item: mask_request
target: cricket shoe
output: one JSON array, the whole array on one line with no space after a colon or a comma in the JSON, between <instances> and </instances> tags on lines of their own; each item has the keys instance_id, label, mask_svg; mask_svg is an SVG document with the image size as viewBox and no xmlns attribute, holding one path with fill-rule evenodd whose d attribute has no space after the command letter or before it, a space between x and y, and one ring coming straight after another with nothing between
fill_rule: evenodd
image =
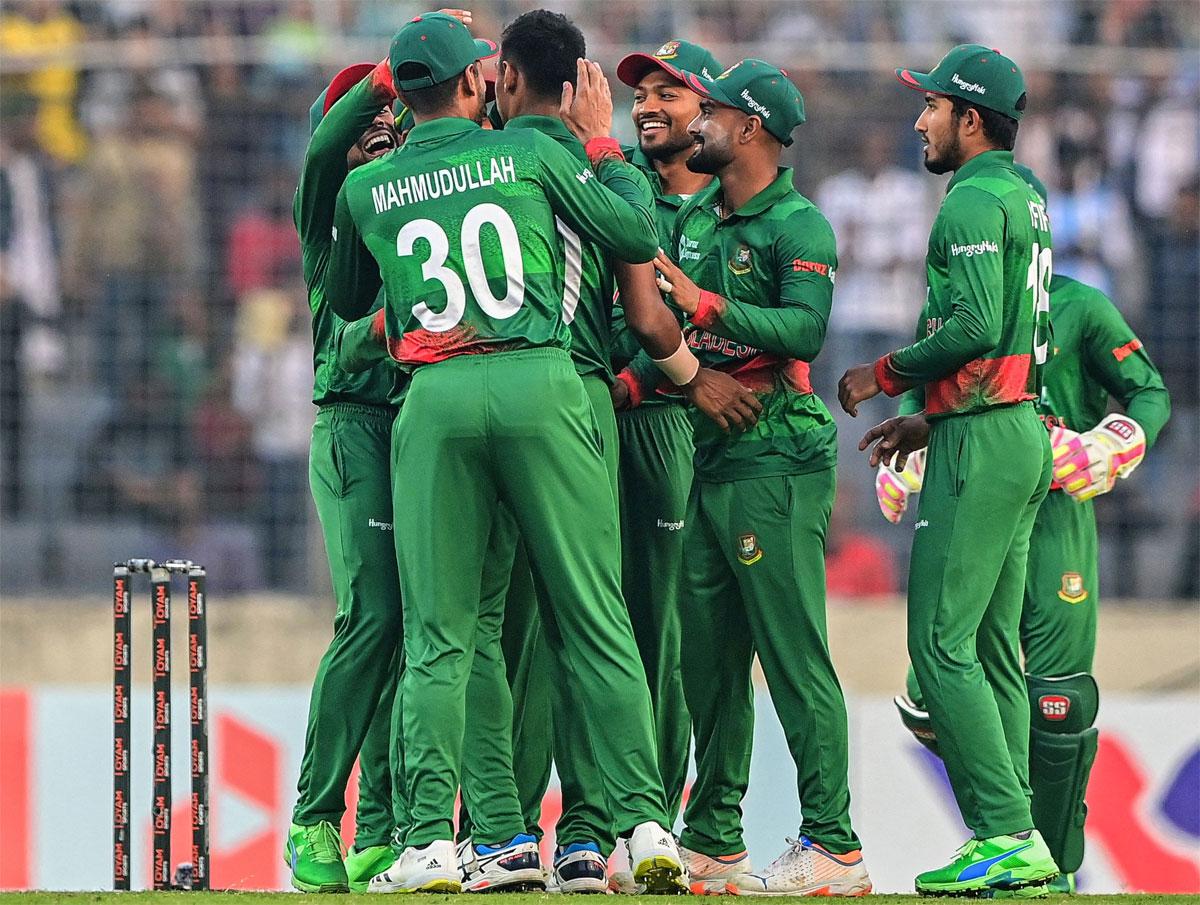
<instances>
[{"instance_id":1,"label":"cricket shoe","mask_svg":"<svg viewBox=\"0 0 1200 905\"><path fill-rule=\"evenodd\" d=\"M547 891L553 893L597 893L602 894L608 892L607 863L596 842L572 843L556 850L553 868Z\"/></svg>"},{"instance_id":2,"label":"cricket shoe","mask_svg":"<svg viewBox=\"0 0 1200 905\"><path fill-rule=\"evenodd\" d=\"M1013 898L1040 897L1049 893L1049 882L1059 875L1059 870L1040 833L1035 829L1017 836L1005 835L969 840L958 851L954 860L944 867L919 874L914 883L919 894L929 896L945 895L990 898L1000 897Z\"/></svg>"},{"instance_id":3,"label":"cricket shoe","mask_svg":"<svg viewBox=\"0 0 1200 905\"><path fill-rule=\"evenodd\" d=\"M680 844L679 849L684 859L691 892L697 895L717 895L725 893L726 885L740 875L750 873L752 869L747 850L733 854L714 857L690 850Z\"/></svg>"},{"instance_id":4,"label":"cricket shoe","mask_svg":"<svg viewBox=\"0 0 1200 905\"><path fill-rule=\"evenodd\" d=\"M467 892L482 892L503 891L507 892L544 891L546 884L546 876L541 864L537 838L527 834L519 834L510 841L499 845L475 845L470 838L460 843L457 850L458 864L462 878L463 890Z\"/></svg>"},{"instance_id":5,"label":"cricket shoe","mask_svg":"<svg viewBox=\"0 0 1200 905\"><path fill-rule=\"evenodd\" d=\"M291 825L285 851L285 860L290 866L292 886L298 890L309 893L345 893L349 891L349 884L342 854L342 842L337 828L327 821L321 821L311 826Z\"/></svg>"},{"instance_id":6,"label":"cricket shoe","mask_svg":"<svg viewBox=\"0 0 1200 905\"><path fill-rule=\"evenodd\" d=\"M633 831L627 843L627 848L634 882L645 886L645 894L656 895L685 894L690 892L685 865L673 836L659 824L651 821L640 824Z\"/></svg>"},{"instance_id":7,"label":"cricket shoe","mask_svg":"<svg viewBox=\"0 0 1200 905\"><path fill-rule=\"evenodd\" d=\"M861 851L856 850L845 854L832 853L802 836L799 840L787 839L789 847L760 873L742 873L735 876L724 886L728 894L759 896L864 896L871 892L872 884L862 858Z\"/></svg>"},{"instance_id":8,"label":"cricket shoe","mask_svg":"<svg viewBox=\"0 0 1200 905\"><path fill-rule=\"evenodd\" d=\"M627 838L618 838L608 863L609 878L608 883L608 888L611 893L622 895L643 895L646 891L644 886L635 882L628 857Z\"/></svg>"},{"instance_id":9,"label":"cricket shoe","mask_svg":"<svg viewBox=\"0 0 1200 905\"><path fill-rule=\"evenodd\" d=\"M368 888L369 893L410 893L419 892L458 893L462 891L461 876L453 842L449 840L437 840L421 848L407 846L391 866L371 879Z\"/></svg>"},{"instance_id":10,"label":"cricket shoe","mask_svg":"<svg viewBox=\"0 0 1200 905\"><path fill-rule=\"evenodd\" d=\"M345 870L348 877L350 892L365 892L372 877L388 868L395 859L395 854L390 845L376 845L359 850L351 848L345 859Z\"/></svg>"}]
</instances>

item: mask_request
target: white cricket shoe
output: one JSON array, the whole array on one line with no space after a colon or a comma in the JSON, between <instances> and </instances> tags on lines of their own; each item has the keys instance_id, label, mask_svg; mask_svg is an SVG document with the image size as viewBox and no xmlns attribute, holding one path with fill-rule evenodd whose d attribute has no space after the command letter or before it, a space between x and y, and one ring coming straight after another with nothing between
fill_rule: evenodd
<instances>
[{"instance_id":1,"label":"white cricket shoe","mask_svg":"<svg viewBox=\"0 0 1200 905\"><path fill-rule=\"evenodd\" d=\"M466 892L517 891L543 891L546 885L546 876L541 864L537 838L531 835L519 834L507 843L500 845L474 845L470 838L459 844L457 851L457 862L461 873L463 888Z\"/></svg>"},{"instance_id":2,"label":"white cricket shoe","mask_svg":"<svg viewBox=\"0 0 1200 905\"><path fill-rule=\"evenodd\" d=\"M462 885L454 843L450 840L437 840L422 848L407 847L389 868L371 879L368 886L368 893L405 893L420 892L461 893Z\"/></svg>"},{"instance_id":3,"label":"white cricket shoe","mask_svg":"<svg viewBox=\"0 0 1200 905\"><path fill-rule=\"evenodd\" d=\"M726 885L725 890L728 894L770 896L864 896L871 892L872 885L859 850L844 854L833 854L802 836L801 840L787 839L789 847L760 873L744 873L733 877Z\"/></svg>"},{"instance_id":4,"label":"white cricket shoe","mask_svg":"<svg viewBox=\"0 0 1200 905\"><path fill-rule=\"evenodd\" d=\"M602 894L608 892L607 863L596 842L573 843L556 851L550 882L546 890L551 893L597 893Z\"/></svg>"},{"instance_id":5,"label":"white cricket shoe","mask_svg":"<svg viewBox=\"0 0 1200 905\"><path fill-rule=\"evenodd\" d=\"M747 851L716 857L706 855L689 849L680 844L679 849L684 859L689 879L689 885L692 893L698 895L717 895L725 893L725 885L738 875L750 873L752 868Z\"/></svg>"},{"instance_id":6,"label":"white cricket shoe","mask_svg":"<svg viewBox=\"0 0 1200 905\"><path fill-rule=\"evenodd\" d=\"M608 863L609 871L608 889L612 893L622 895L643 895L646 891L644 886L635 882L629 861L627 844L628 840L624 838L618 838L614 849Z\"/></svg>"},{"instance_id":7,"label":"white cricket shoe","mask_svg":"<svg viewBox=\"0 0 1200 905\"><path fill-rule=\"evenodd\" d=\"M685 894L689 892L687 872L675 840L669 832L655 822L647 822L637 826L633 831L627 845L634 883L644 885L646 894L656 895L671 894Z\"/></svg>"}]
</instances>

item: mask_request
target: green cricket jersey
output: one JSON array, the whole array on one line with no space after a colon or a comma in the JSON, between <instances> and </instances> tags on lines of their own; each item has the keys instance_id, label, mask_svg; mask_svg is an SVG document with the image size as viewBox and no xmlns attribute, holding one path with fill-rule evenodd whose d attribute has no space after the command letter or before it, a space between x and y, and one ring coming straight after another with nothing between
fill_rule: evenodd
<instances>
[{"instance_id":1,"label":"green cricket jersey","mask_svg":"<svg viewBox=\"0 0 1200 905\"><path fill-rule=\"evenodd\" d=\"M572 358L580 376L597 376L611 385L613 380L611 355L613 299L615 290L615 281L607 253L597 243L584 241L561 217L555 217L558 233L562 243L564 267L562 300L564 320L570 328ZM584 146L569 130L561 120L553 117L530 115L516 117L505 124L505 129L533 129L554 139L586 168L588 161ZM643 202L647 209L651 208L652 198L648 185Z\"/></svg>"},{"instance_id":2,"label":"green cricket jersey","mask_svg":"<svg viewBox=\"0 0 1200 905\"><path fill-rule=\"evenodd\" d=\"M338 195L326 285L331 305L340 316L356 319L367 311L381 284L386 288L385 323L390 356L409 369L455 356L543 346L569 348L570 341L563 306L565 266L559 243L556 215L583 239L599 243L618 258L638 263L651 260L658 248L644 178L631 165L612 159L601 163L599 175L551 138L530 128L490 132L463 118L440 118L415 125L401 148L351 172Z\"/></svg>"},{"instance_id":3,"label":"green cricket jersey","mask_svg":"<svg viewBox=\"0 0 1200 905\"><path fill-rule=\"evenodd\" d=\"M758 423L746 433L727 435L705 417L695 417L696 478L710 482L813 472L832 466L836 460L836 426L829 412L809 384L809 364L822 348L830 312L837 261L834 233L821 211L794 189L792 169L781 167L776 180L724 220L717 214L722 191L716 182L686 201L679 212L670 251L683 271L702 289L719 295L725 301L716 308L701 304L686 335L688 344L704 366L729 372L758 396L763 405Z\"/></svg>"},{"instance_id":4,"label":"green cricket jersey","mask_svg":"<svg viewBox=\"0 0 1200 905\"><path fill-rule=\"evenodd\" d=\"M315 128L307 150L293 207L293 214L301 244L303 273L308 289L312 320L315 372L313 402L319 405L335 402L352 402L376 405L387 405L396 370L385 361L357 373L346 372L337 364L337 349L340 335L348 326L327 304L325 278L331 247L331 232L337 195L348 173L347 153L389 100L376 92L371 79L367 78L355 86L334 105ZM382 306L382 293L373 302L372 309Z\"/></svg>"},{"instance_id":5,"label":"green cricket jersey","mask_svg":"<svg viewBox=\"0 0 1200 905\"><path fill-rule=\"evenodd\" d=\"M922 315L922 339L877 361L875 374L882 390L892 397L915 385L924 385L925 414L930 418L981 411L993 407L1037 398L1041 387L1039 371L1047 355L1051 241L1049 223L1042 200L1014 169L1012 152L992 150L972 158L955 173L932 229L926 261L928 292Z\"/></svg>"}]
</instances>

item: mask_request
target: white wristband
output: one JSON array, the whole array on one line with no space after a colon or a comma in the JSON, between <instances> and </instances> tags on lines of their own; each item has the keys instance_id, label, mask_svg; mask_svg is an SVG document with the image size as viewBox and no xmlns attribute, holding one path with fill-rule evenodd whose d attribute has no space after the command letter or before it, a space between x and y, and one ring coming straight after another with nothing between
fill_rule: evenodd
<instances>
[{"instance_id":1,"label":"white wristband","mask_svg":"<svg viewBox=\"0 0 1200 905\"><path fill-rule=\"evenodd\" d=\"M688 347L685 339L681 336L680 344L677 350L665 359L653 359L655 364L675 385L680 386L686 385L692 381L700 369L700 364L698 360Z\"/></svg>"}]
</instances>

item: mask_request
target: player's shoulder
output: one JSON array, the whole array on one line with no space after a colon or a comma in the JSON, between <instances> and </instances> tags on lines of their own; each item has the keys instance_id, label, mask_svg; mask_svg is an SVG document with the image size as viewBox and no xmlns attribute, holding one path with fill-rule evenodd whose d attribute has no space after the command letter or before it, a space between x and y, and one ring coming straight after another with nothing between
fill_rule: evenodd
<instances>
[{"instance_id":1,"label":"player's shoulder","mask_svg":"<svg viewBox=\"0 0 1200 905\"><path fill-rule=\"evenodd\" d=\"M807 244L817 243L826 241L832 244L835 240L833 228L823 211L812 201L794 189L775 204L772 214L776 224L776 231L781 238L793 238Z\"/></svg>"},{"instance_id":2,"label":"player's shoulder","mask_svg":"<svg viewBox=\"0 0 1200 905\"><path fill-rule=\"evenodd\" d=\"M1094 323L1124 322L1123 316L1114 302L1100 289L1065 275L1055 274L1050 283L1051 304L1055 317L1066 314Z\"/></svg>"}]
</instances>

